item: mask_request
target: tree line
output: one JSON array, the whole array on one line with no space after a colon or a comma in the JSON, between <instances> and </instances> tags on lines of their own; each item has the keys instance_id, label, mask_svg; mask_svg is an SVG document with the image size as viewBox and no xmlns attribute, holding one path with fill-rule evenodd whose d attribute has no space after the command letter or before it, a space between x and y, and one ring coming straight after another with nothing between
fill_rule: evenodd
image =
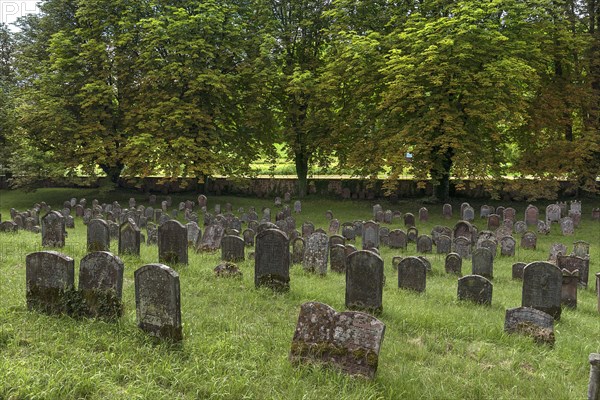
<instances>
[{"instance_id":1,"label":"tree line","mask_svg":"<svg viewBox=\"0 0 600 400\"><path fill-rule=\"evenodd\" d=\"M580 190L594 191L600 167L600 0L389 1L385 0L166 0L44 0L40 5L41 13L19 19L18 30L0 29L0 156L19 184L25 184L29 178L82 174L95 175L99 167L113 183L123 176L209 177L214 175L247 176L252 173L251 163L260 158L276 159L275 144L283 144L289 158L295 163L300 194L306 193L310 165L334 165L361 177L374 177L386 172L390 186L407 171L420 180L432 180L438 199L448 198L450 176L493 182L510 175L505 185L534 197L552 196L560 178L575 183Z\"/></svg>"}]
</instances>

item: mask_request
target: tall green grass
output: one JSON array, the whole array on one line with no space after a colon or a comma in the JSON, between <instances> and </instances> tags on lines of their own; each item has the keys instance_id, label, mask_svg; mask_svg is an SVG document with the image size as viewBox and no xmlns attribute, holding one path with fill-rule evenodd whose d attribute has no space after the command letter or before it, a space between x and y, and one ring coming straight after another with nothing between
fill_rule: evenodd
<instances>
[{"instance_id":1,"label":"tall green grass","mask_svg":"<svg viewBox=\"0 0 600 400\"><path fill-rule=\"evenodd\" d=\"M283 294L254 288L252 260L237 263L245 275L240 279L215 278L212 270L219 262L220 254L190 254L188 266L173 266L180 274L184 342L179 345L158 341L136 328L133 271L146 263L157 262L157 246L142 246L141 257L123 256L126 268L123 295L125 315L116 323L42 315L25 309L25 255L42 249L40 236L27 232L0 235L0 399L70 399L74 398L163 399L516 399L585 399L589 373L588 353L600 351L600 321L592 276L600 269L600 223L590 221L591 209L599 203L584 200L584 219L573 237L563 237L555 224L549 236L539 236L537 251L518 250L515 258L495 258L492 307L479 306L456 301L457 278L444 273L444 256L428 255L433 266L424 295L397 289L397 276L391 265L392 256L416 254L414 243L404 253L382 248L386 278L381 319L387 326L375 380L353 379L333 370L316 366L294 367L287 360L300 304L309 301L322 301L341 311L344 307L345 276L334 273L321 277L305 273L299 265L291 267L291 291ZM518 261L546 260L551 243L562 242L571 250L573 241L581 239L591 243L590 288L580 291L577 310L564 309L562 319L556 323L556 343L553 348L534 344L530 338L503 333L505 309L520 306L521 282L511 280L511 264ZM130 196L145 204L145 196L135 192L102 193L91 190L45 189L31 193L0 191L0 210L5 221L10 206L22 210L43 199L58 210L69 197L98 198L102 203L118 199L125 207ZM340 221L371 218L373 202L342 201L312 197L303 202L303 213L296 216L298 229L303 221L308 220L326 228L325 210L331 209ZM76 230L70 230L66 248L59 250L75 258L77 268L85 253L86 231L81 219L76 219ZM236 208L272 206L272 201L230 197L209 197L209 207L230 202ZM429 234L435 224L454 224L441 218L441 206L430 206L430 222L416 222L420 232ZM383 207L417 214L421 203L405 201L395 205L382 203ZM173 195L173 203L196 197L192 194ZM526 205L512 203L521 218ZM463 262L463 274L470 273L470 261ZM475 220L480 229L484 229L484 220ZM397 219L389 228L402 227ZM116 241L110 247L116 252ZM472 201L477 211L480 204Z\"/></svg>"}]
</instances>

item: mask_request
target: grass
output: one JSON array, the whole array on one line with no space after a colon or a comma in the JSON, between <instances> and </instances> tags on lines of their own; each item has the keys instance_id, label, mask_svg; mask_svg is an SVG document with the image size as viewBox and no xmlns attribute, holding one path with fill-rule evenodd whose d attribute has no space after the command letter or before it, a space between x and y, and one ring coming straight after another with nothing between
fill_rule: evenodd
<instances>
[{"instance_id":1,"label":"grass","mask_svg":"<svg viewBox=\"0 0 600 400\"><path fill-rule=\"evenodd\" d=\"M133 271L143 265L157 261L157 247L142 245L141 257L125 256L125 279L123 293L126 314L116 323L42 315L25 309L25 255L42 249L40 236L27 232L0 235L0 399L105 399L318 399L329 398L352 399L570 399L586 397L589 369L588 354L600 351L600 317L592 279L600 264L600 223L590 220L592 207L599 207L599 200L583 200L583 222L573 237L563 237L555 224L549 236L539 236L537 251L518 250L515 258L495 258L492 307L478 306L456 301L457 279L444 273L443 256L428 255L433 267L424 295L399 290L391 262L392 256L416 254L414 244L404 253L382 247L386 278L383 311L379 318L387 325L377 375L373 381L351 378L332 370L314 366L294 367L287 360L300 305L308 301L321 301L340 311L344 309L345 277L332 272L323 278L305 273L299 265L291 267L291 291L282 295L253 287L253 261L237 263L244 275L241 279L214 278L212 270L219 262L220 254L196 254L190 250L188 266L174 266L180 275L184 342L179 345L159 342L136 328ZM578 309L563 311L562 319L555 324L556 343L554 348L534 344L530 338L503 333L505 309L520 306L521 282L511 280L511 264L517 261L545 260L553 242L562 242L571 250L573 241L582 239L591 243L590 288L578 292ZM109 193L83 189L45 189L34 192L0 191L0 209L4 221L11 206L21 210L43 200L61 210L63 201L72 197L111 201L117 199L125 207L130 196L145 204L146 195L125 191ZM303 221L310 220L317 226L326 227L325 210L332 210L340 222L371 218L373 202L341 201L319 198L303 200L303 213L296 218L298 229ZM69 230L66 247L61 251L75 258L76 268L85 254L86 232L81 219L76 219L76 230ZM236 208L272 206L272 201L247 198L209 196L209 207L229 202ZM442 220L440 206L429 206L430 222L416 222L420 232L429 234L435 224L453 225L456 220ZM406 201L396 205L381 203L383 207L416 214L422 204ZM195 194L173 195L173 205L184 199L195 199ZM522 219L526 203L511 203ZM470 273L470 261L463 262L463 274ZM402 227L397 219L389 228ZM483 220L476 220L476 225L483 229ZM112 241L111 247L115 252L118 244ZM471 202L477 211L481 203ZM456 211L461 201L453 203Z\"/></svg>"}]
</instances>

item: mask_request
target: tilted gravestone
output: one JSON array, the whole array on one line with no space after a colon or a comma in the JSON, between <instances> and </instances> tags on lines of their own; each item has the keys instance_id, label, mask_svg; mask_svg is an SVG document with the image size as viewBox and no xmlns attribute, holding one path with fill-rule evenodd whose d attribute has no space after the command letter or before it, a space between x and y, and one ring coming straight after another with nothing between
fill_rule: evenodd
<instances>
[{"instance_id":1,"label":"tilted gravestone","mask_svg":"<svg viewBox=\"0 0 600 400\"><path fill-rule=\"evenodd\" d=\"M577 308L577 291L579 280L579 270L569 271L563 268L562 273L562 283L561 300L561 304L566 307L573 308Z\"/></svg>"},{"instance_id":2,"label":"tilted gravestone","mask_svg":"<svg viewBox=\"0 0 600 400\"><path fill-rule=\"evenodd\" d=\"M166 265L160 264L146 264L134 272L135 285L136 315L138 327L153 336L176 341L183 341L180 298L180 282L178 273Z\"/></svg>"},{"instance_id":3,"label":"tilted gravestone","mask_svg":"<svg viewBox=\"0 0 600 400\"><path fill-rule=\"evenodd\" d=\"M302 207L301 202L302 201L298 200L294 202L294 212L297 213L301 213L302 211Z\"/></svg>"},{"instance_id":4,"label":"tilted gravestone","mask_svg":"<svg viewBox=\"0 0 600 400\"><path fill-rule=\"evenodd\" d=\"M554 331L554 320L552 316L542 311L528 307L520 307L506 310L504 330L509 333L517 333L532 337L536 343L547 344L553 345L555 340Z\"/></svg>"},{"instance_id":5,"label":"tilted gravestone","mask_svg":"<svg viewBox=\"0 0 600 400\"><path fill-rule=\"evenodd\" d=\"M303 262L303 267L305 271L318 273L320 275L325 275L327 272L328 257L329 249L329 237L323 233L316 232L307 238Z\"/></svg>"},{"instance_id":6,"label":"tilted gravestone","mask_svg":"<svg viewBox=\"0 0 600 400\"><path fill-rule=\"evenodd\" d=\"M65 226L64 217L59 213L55 211L51 211L41 218L42 225L41 229L42 233L42 247L64 247L65 243Z\"/></svg>"},{"instance_id":7,"label":"tilted gravestone","mask_svg":"<svg viewBox=\"0 0 600 400\"><path fill-rule=\"evenodd\" d=\"M335 244L330 247L330 254L329 254L331 270L335 272L344 273L346 270L346 249L344 245L340 244Z\"/></svg>"},{"instance_id":8,"label":"tilted gravestone","mask_svg":"<svg viewBox=\"0 0 600 400\"><path fill-rule=\"evenodd\" d=\"M379 224L373 221L368 221L363 224L362 235L362 247L364 251L371 248L379 248Z\"/></svg>"},{"instance_id":9,"label":"tilted gravestone","mask_svg":"<svg viewBox=\"0 0 600 400\"><path fill-rule=\"evenodd\" d=\"M222 252L221 259L225 261L236 262L245 260L245 245L244 241L241 237L237 236L227 235L222 238L221 245L221 250Z\"/></svg>"},{"instance_id":10,"label":"tilted gravestone","mask_svg":"<svg viewBox=\"0 0 600 400\"><path fill-rule=\"evenodd\" d=\"M118 254L131 254L139 256L140 254L141 238L141 234L140 230L133 221L130 219L121 224L119 231L119 237Z\"/></svg>"},{"instance_id":11,"label":"tilted gravestone","mask_svg":"<svg viewBox=\"0 0 600 400\"><path fill-rule=\"evenodd\" d=\"M324 363L351 375L357 375L373 379L378 366L378 359L385 330L385 324L369 314L353 311L338 313L332 308L325 304L314 302L302 304L293 338L289 358L291 362L295 364L315 363L320 364Z\"/></svg>"},{"instance_id":12,"label":"tilted gravestone","mask_svg":"<svg viewBox=\"0 0 600 400\"><path fill-rule=\"evenodd\" d=\"M292 242L292 256L291 254L293 264L298 264L303 262L305 249L305 239L300 237L296 237Z\"/></svg>"},{"instance_id":13,"label":"tilted gravestone","mask_svg":"<svg viewBox=\"0 0 600 400\"><path fill-rule=\"evenodd\" d=\"M122 295L124 264L120 258L108 252L101 251L87 254L80 262L78 289L82 300L82 314L93 318L98 317L108 319L112 319L119 318L123 313L123 307L121 299Z\"/></svg>"},{"instance_id":14,"label":"tilted gravestone","mask_svg":"<svg viewBox=\"0 0 600 400\"><path fill-rule=\"evenodd\" d=\"M560 319L561 309L562 271L553 264L546 262L540 261L527 264L523 272L522 307L531 307L547 313L551 315L556 319Z\"/></svg>"},{"instance_id":15,"label":"tilted gravestone","mask_svg":"<svg viewBox=\"0 0 600 400\"><path fill-rule=\"evenodd\" d=\"M196 252L213 252L218 250L221 246L221 242L223 237L225 233L225 229L222 225L218 224L214 224L206 227L201 239L199 241L196 248Z\"/></svg>"},{"instance_id":16,"label":"tilted gravestone","mask_svg":"<svg viewBox=\"0 0 600 400\"><path fill-rule=\"evenodd\" d=\"M464 300L471 301L478 304L491 305L492 299L493 286L491 282L483 276L477 275L468 275L458 279L458 300Z\"/></svg>"},{"instance_id":17,"label":"tilted gravestone","mask_svg":"<svg viewBox=\"0 0 600 400\"><path fill-rule=\"evenodd\" d=\"M537 246L537 237L534 232L527 231L529 232L526 232L522 235L521 240L520 247L523 249L535 250Z\"/></svg>"},{"instance_id":18,"label":"tilted gravestone","mask_svg":"<svg viewBox=\"0 0 600 400\"><path fill-rule=\"evenodd\" d=\"M282 291L289 290L290 280L289 274L290 260L288 238L286 234L279 230L269 229L262 232L256 236L255 259L255 287L265 286L275 290Z\"/></svg>"},{"instance_id":19,"label":"tilted gravestone","mask_svg":"<svg viewBox=\"0 0 600 400\"><path fill-rule=\"evenodd\" d=\"M157 226L153 223L149 223L147 226L147 239L146 243L148 246L151 245L156 245L158 242L158 230Z\"/></svg>"},{"instance_id":20,"label":"tilted gravestone","mask_svg":"<svg viewBox=\"0 0 600 400\"><path fill-rule=\"evenodd\" d=\"M424 292L426 288L426 271L427 269L425 264L419 257L405 257L398 265L398 288L413 290L419 292Z\"/></svg>"},{"instance_id":21,"label":"tilted gravestone","mask_svg":"<svg viewBox=\"0 0 600 400\"><path fill-rule=\"evenodd\" d=\"M370 251L363 251L353 252L347 259L345 302L346 308L354 310L364 311L376 314L382 312L382 302L384 275L384 264L383 259Z\"/></svg>"},{"instance_id":22,"label":"tilted gravestone","mask_svg":"<svg viewBox=\"0 0 600 400\"><path fill-rule=\"evenodd\" d=\"M180 264L188 264L188 251L187 228L178 221L174 220L170 220L159 226L158 231L158 255L159 263Z\"/></svg>"},{"instance_id":23,"label":"tilted gravestone","mask_svg":"<svg viewBox=\"0 0 600 400\"><path fill-rule=\"evenodd\" d=\"M87 226L87 248L88 252L101 251L110 251L110 230L108 224L105 220L99 219L92 219Z\"/></svg>"},{"instance_id":24,"label":"tilted gravestone","mask_svg":"<svg viewBox=\"0 0 600 400\"><path fill-rule=\"evenodd\" d=\"M505 236L500 239L500 250L501 248L500 255L503 256L507 256L511 257L515 255L516 242L514 238L511 236Z\"/></svg>"},{"instance_id":25,"label":"tilted gravestone","mask_svg":"<svg viewBox=\"0 0 600 400\"><path fill-rule=\"evenodd\" d=\"M43 251L39 252L31 253L26 256L26 299L28 309L51 314L58 314L68 312L68 304L69 292L72 292L74 287L74 260L66 255L53 251Z\"/></svg>"},{"instance_id":26,"label":"tilted gravestone","mask_svg":"<svg viewBox=\"0 0 600 400\"><path fill-rule=\"evenodd\" d=\"M461 276L462 272L462 258L456 253L448 253L445 259L445 271L449 274L453 274Z\"/></svg>"},{"instance_id":27,"label":"tilted gravestone","mask_svg":"<svg viewBox=\"0 0 600 400\"><path fill-rule=\"evenodd\" d=\"M479 275L491 280L493 277L493 263L494 259L490 251L486 248L476 248L472 255L472 275Z\"/></svg>"}]
</instances>

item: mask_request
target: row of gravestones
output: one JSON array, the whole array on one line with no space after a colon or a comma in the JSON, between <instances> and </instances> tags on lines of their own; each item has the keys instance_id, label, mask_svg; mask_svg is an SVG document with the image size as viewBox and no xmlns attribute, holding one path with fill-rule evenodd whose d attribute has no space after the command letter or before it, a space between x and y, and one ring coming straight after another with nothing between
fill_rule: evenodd
<instances>
[{"instance_id":1,"label":"row of gravestones","mask_svg":"<svg viewBox=\"0 0 600 400\"><path fill-rule=\"evenodd\" d=\"M89 253L80 261L78 289L74 288L75 271L73 258L54 251L42 251L26 255L26 297L28 309L50 314L66 314L76 317L81 316L111 320L118 319L123 313L122 294L124 265L120 258L108 252L102 251ZM137 324L140 328L152 335L177 340L182 340L182 326L181 322L179 276L173 269L161 264L148 264L134 271Z\"/></svg>"}]
</instances>

